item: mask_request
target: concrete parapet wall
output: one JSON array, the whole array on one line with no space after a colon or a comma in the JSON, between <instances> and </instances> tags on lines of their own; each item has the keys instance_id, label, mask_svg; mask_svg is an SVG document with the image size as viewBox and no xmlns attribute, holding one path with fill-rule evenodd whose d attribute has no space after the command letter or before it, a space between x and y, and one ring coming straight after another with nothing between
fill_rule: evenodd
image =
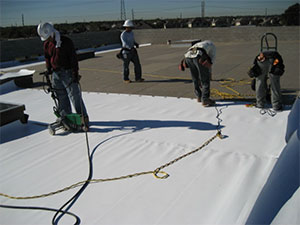
<instances>
[{"instance_id":1,"label":"concrete parapet wall","mask_svg":"<svg viewBox=\"0 0 300 225\"><path fill-rule=\"evenodd\" d=\"M99 47L103 45L115 44L120 42L120 36L121 32L119 30L115 30L115 31L92 32L83 33L70 35L70 37L73 41L76 48L79 49L92 48Z\"/></svg>"},{"instance_id":2,"label":"concrete parapet wall","mask_svg":"<svg viewBox=\"0 0 300 225\"><path fill-rule=\"evenodd\" d=\"M0 61L2 62L15 60L19 58L24 58L25 56L29 57L30 56L36 55L43 54L43 44L40 39L40 38L36 37L36 38L21 39L17 39L0 41L1 50L0 53Z\"/></svg>"},{"instance_id":3,"label":"concrete parapet wall","mask_svg":"<svg viewBox=\"0 0 300 225\"><path fill-rule=\"evenodd\" d=\"M134 30L137 42L142 43L162 44L166 44L168 40L174 41L183 40L198 39L205 40L209 39L215 42L238 42L259 41L262 35L267 32L272 32L278 37L278 41L295 40L299 40L299 27L252 27L243 26L239 27L235 27L213 28L198 28L162 29Z\"/></svg>"},{"instance_id":4,"label":"concrete parapet wall","mask_svg":"<svg viewBox=\"0 0 300 225\"><path fill-rule=\"evenodd\" d=\"M43 55L43 43L38 36L34 38L22 39L8 40L0 41L1 51L0 61L10 61L15 60L19 58L30 57L39 55ZM68 35L73 41L76 49L82 49L89 48L98 47L102 45L107 45L121 42L119 37L121 33L120 31L106 31L104 32L92 32L76 34Z\"/></svg>"},{"instance_id":5,"label":"concrete parapet wall","mask_svg":"<svg viewBox=\"0 0 300 225\"><path fill-rule=\"evenodd\" d=\"M163 29L148 29L136 30L134 31L137 43L166 44L168 40L174 41L192 39L203 39L201 40L209 39L215 42L237 42L260 41L261 35L267 32L272 32L276 34L278 38L278 41L282 41L299 40L299 26L285 27L242 27L208 28L185 28ZM5 40L0 42L1 50L0 61L11 61L19 58L30 57L37 55L43 55L43 44L37 36L37 38L10 40ZM120 35L121 31L115 30L117 31L92 32L70 35L70 37L74 42L76 48L79 49L98 47L101 45L120 43Z\"/></svg>"}]
</instances>

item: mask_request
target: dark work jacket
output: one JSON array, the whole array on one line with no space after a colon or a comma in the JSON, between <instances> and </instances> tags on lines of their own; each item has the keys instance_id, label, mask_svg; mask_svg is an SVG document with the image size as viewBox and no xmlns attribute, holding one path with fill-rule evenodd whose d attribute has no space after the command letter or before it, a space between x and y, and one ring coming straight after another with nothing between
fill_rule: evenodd
<instances>
[{"instance_id":1,"label":"dark work jacket","mask_svg":"<svg viewBox=\"0 0 300 225\"><path fill-rule=\"evenodd\" d=\"M274 60L278 60L277 64L275 65L273 64L271 68L270 73L271 73L278 76L282 76L285 71L285 66L283 62L282 56L276 51L265 51L263 53L268 60L270 58Z\"/></svg>"},{"instance_id":2,"label":"dark work jacket","mask_svg":"<svg viewBox=\"0 0 300 225\"><path fill-rule=\"evenodd\" d=\"M72 40L67 37L63 36L61 36L61 47L57 48L56 47L56 42L54 41L45 41L44 44L44 50L46 65L48 71L52 70L57 71L61 69L71 69L73 74L78 74L79 67L78 66L78 61L75 49Z\"/></svg>"},{"instance_id":3,"label":"dark work jacket","mask_svg":"<svg viewBox=\"0 0 300 225\"><path fill-rule=\"evenodd\" d=\"M278 62L277 63L272 65L270 71L271 74L278 76L282 76L285 71L285 66L283 62L283 60L280 54L276 51L265 51L263 53L266 59L266 60L273 59L273 61L278 60ZM259 55L258 54L255 58L252 66L248 72L248 74L251 78L260 76L261 74L261 70L259 66L258 67L257 59Z\"/></svg>"}]
</instances>

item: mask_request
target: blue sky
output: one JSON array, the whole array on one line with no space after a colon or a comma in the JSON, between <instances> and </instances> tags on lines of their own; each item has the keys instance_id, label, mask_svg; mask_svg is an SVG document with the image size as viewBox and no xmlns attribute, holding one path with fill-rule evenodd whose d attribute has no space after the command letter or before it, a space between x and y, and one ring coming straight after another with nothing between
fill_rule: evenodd
<instances>
[{"instance_id":1,"label":"blue sky","mask_svg":"<svg viewBox=\"0 0 300 225\"><path fill-rule=\"evenodd\" d=\"M110 20L120 20L120 0L0 0L1 4L1 17L0 26L22 25L22 13L24 16L25 25L35 25L41 22L49 21L55 23L64 23L97 21ZM201 0L125 0L126 17L131 19L133 9L135 19L173 18L184 17L182 18L193 17L197 17L201 16ZM229 16L240 15L264 15L267 9L267 15L277 14L281 14L291 5L299 2L299 0L210 0L205 0L205 16L221 16L225 15Z\"/></svg>"}]
</instances>

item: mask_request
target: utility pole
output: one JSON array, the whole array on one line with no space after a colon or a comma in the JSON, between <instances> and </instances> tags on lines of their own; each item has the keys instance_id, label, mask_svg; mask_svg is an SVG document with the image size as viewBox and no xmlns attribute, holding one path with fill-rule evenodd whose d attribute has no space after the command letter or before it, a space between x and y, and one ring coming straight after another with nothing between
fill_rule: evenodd
<instances>
[{"instance_id":1,"label":"utility pole","mask_svg":"<svg viewBox=\"0 0 300 225\"><path fill-rule=\"evenodd\" d=\"M265 8L265 17L267 17L267 8Z\"/></svg>"},{"instance_id":2,"label":"utility pole","mask_svg":"<svg viewBox=\"0 0 300 225\"><path fill-rule=\"evenodd\" d=\"M201 15L203 19L205 16L205 1L203 0L201 3Z\"/></svg>"},{"instance_id":3,"label":"utility pole","mask_svg":"<svg viewBox=\"0 0 300 225\"><path fill-rule=\"evenodd\" d=\"M132 21L134 21L134 10L132 8Z\"/></svg>"},{"instance_id":4,"label":"utility pole","mask_svg":"<svg viewBox=\"0 0 300 225\"><path fill-rule=\"evenodd\" d=\"M25 25L24 18L24 14L22 14L22 25L24 26Z\"/></svg>"},{"instance_id":5,"label":"utility pole","mask_svg":"<svg viewBox=\"0 0 300 225\"><path fill-rule=\"evenodd\" d=\"M126 15L125 4L124 0L121 0L121 20L126 20Z\"/></svg>"}]
</instances>

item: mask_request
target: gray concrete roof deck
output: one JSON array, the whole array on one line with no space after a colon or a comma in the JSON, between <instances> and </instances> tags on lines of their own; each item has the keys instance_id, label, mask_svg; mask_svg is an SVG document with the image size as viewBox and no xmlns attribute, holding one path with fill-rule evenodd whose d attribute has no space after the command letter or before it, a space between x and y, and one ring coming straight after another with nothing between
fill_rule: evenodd
<instances>
[{"instance_id":1,"label":"gray concrete roof deck","mask_svg":"<svg viewBox=\"0 0 300 225\"><path fill-rule=\"evenodd\" d=\"M93 58L80 61L81 86L83 91L93 92L116 93L159 96L169 96L178 97L195 98L189 70L183 72L178 70L178 64L189 46L182 46L164 45L153 45L146 47L142 47L138 49L144 77L146 81L142 83L135 83L125 84L122 80L122 61L116 58L117 51L100 54ZM238 81L245 80L249 83L250 79L247 74L248 68L252 65L254 57L260 52L260 41L253 42L215 42L217 49L217 56L215 65L213 67L213 80L211 83L211 89L214 89L231 94L235 94L239 93L245 98L250 99L254 99L254 93L251 89L249 84L239 83L229 88L223 87L220 81L224 80L233 79ZM286 72L281 78L281 84L286 103L290 104L291 99L286 97L295 96L299 90L299 41L292 41L279 41L278 46L278 50L283 57L286 68ZM42 80L38 73L44 70L44 65L29 67L36 70L34 77L34 82L41 82ZM130 66L130 78L134 81L134 71L132 63ZM221 96L216 96L213 91L211 96L215 99L222 99Z\"/></svg>"}]
</instances>

